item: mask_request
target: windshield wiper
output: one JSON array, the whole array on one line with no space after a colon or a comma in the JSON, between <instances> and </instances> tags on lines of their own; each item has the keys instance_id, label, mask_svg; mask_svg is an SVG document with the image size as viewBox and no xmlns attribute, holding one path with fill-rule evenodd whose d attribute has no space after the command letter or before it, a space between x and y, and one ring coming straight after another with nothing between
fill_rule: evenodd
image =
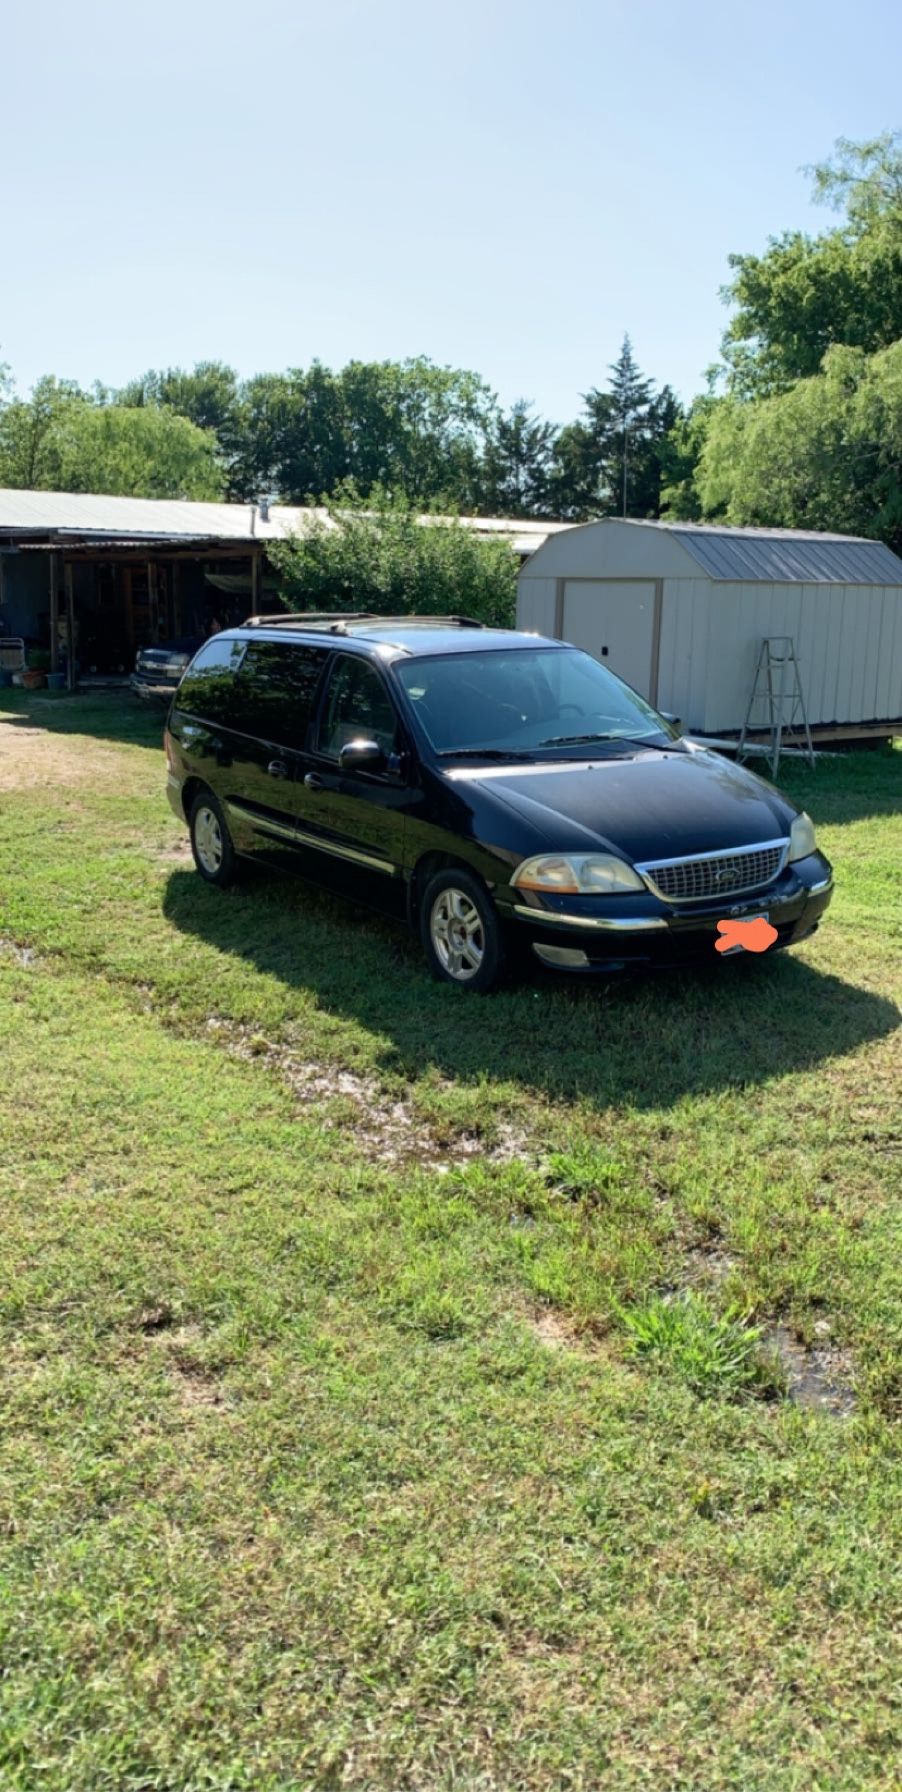
<instances>
[{"instance_id":1,"label":"windshield wiper","mask_svg":"<svg viewBox=\"0 0 902 1792\"><path fill-rule=\"evenodd\" d=\"M678 742L659 742L649 738L634 737L617 734L593 733L552 737L542 740L539 744L545 746L588 744L598 742L609 744L621 744L629 746L649 747L662 751L674 750L679 744Z\"/></svg>"},{"instance_id":2,"label":"windshield wiper","mask_svg":"<svg viewBox=\"0 0 902 1792\"><path fill-rule=\"evenodd\" d=\"M470 757L477 757L482 759L502 761L517 760L530 760L534 758L534 753L514 750L490 748L468 747L441 751L436 754L437 759L452 759Z\"/></svg>"}]
</instances>

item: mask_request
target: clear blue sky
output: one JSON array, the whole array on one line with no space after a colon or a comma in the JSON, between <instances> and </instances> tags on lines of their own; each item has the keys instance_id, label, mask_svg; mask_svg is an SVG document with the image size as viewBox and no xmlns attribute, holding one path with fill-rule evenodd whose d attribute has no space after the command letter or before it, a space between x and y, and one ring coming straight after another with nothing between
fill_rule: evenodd
<instances>
[{"instance_id":1,"label":"clear blue sky","mask_svg":"<svg viewBox=\"0 0 902 1792\"><path fill-rule=\"evenodd\" d=\"M418 354L479 371L507 402L524 395L557 423L578 414L581 392L603 380L627 328L644 371L690 397L716 353L726 314L718 299L730 250L755 251L783 227L821 228L830 214L811 208L801 165L826 157L836 136L867 137L898 123L902 11L888 0L762 0L739 8L727 0L544 0L381 0L269 0L247 5L231 0L34 0L7 13L3 27L2 173L4 273L0 294L0 351L23 390L42 372L115 384L150 367L224 358L242 372Z\"/></svg>"}]
</instances>

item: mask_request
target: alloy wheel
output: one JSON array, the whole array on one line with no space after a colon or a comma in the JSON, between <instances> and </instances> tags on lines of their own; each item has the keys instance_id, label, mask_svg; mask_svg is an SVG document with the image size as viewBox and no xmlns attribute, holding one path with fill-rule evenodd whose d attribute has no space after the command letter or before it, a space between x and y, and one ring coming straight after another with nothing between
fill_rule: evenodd
<instances>
[{"instance_id":1,"label":"alloy wheel","mask_svg":"<svg viewBox=\"0 0 902 1792\"><path fill-rule=\"evenodd\" d=\"M211 876L217 875L221 868L223 859L223 845L222 834L218 818L211 808L205 805L197 810L194 820L194 842L198 858L204 870Z\"/></svg>"},{"instance_id":2,"label":"alloy wheel","mask_svg":"<svg viewBox=\"0 0 902 1792\"><path fill-rule=\"evenodd\" d=\"M457 888L451 887L442 891L434 902L430 917L430 937L438 959L446 973L456 981L467 982L477 975L483 964L486 943L483 922L478 909L469 894Z\"/></svg>"}]
</instances>

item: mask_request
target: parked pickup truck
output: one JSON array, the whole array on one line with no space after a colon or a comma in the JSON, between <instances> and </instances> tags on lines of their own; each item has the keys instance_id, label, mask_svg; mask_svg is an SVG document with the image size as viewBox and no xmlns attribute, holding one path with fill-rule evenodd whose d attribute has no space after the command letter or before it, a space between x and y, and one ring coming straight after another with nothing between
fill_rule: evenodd
<instances>
[{"instance_id":1,"label":"parked pickup truck","mask_svg":"<svg viewBox=\"0 0 902 1792\"><path fill-rule=\"evenodd\" d=\"M168 702L170 701L191 659L203 643L203 636L178 639L153 646L142 647L137 651L135 667L130 680L130 689L141 698Z\"/></svg>"}]
</instances>

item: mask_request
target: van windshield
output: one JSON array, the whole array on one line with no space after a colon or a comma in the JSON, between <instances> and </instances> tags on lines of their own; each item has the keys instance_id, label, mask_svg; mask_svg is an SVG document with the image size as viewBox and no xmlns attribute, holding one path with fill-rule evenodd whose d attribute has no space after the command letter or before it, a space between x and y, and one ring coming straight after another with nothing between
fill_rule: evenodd
<instances>
[{"instance_id":1,"label":"van windshield","mask_svg":"<svg viewBox=\"0 0 902 1792\"><path fill-rule=\"evenodd\" d=\"M454 655L415 657L394 667L427 739L438 754L543 757L584 752L588 746L639 742L663 746L674 742L675 734L661 716L641 697L590 656L576 648L528 648L473 650Z\"/></svg>"}]
</instances>

